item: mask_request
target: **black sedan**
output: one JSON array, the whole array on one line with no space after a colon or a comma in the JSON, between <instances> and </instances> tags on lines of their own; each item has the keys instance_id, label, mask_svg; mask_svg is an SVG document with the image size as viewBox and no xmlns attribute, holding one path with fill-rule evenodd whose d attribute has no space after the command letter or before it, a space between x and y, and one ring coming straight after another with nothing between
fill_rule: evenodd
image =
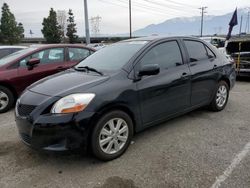
<instances>
[{"instance_id":1,"label":"black sedan","mask_svg":"<svg viewBox=\"0 0 250 188\"><path fill-rule=\"evenodd\" d=\"M89 147L97 158L104 160L112 160L123 154L128 147L134 134L142 130L203 106L209 106L211 110L216 111L223 110L227 103L230 89L234 86L236 77L234 65L211 45L199 39L186 37L176 37L168 38L150 37L123 41L106 47L87 58L71 69L43 79L28 87L17 101L15 113L16 121L20 136L24 143L36 149L59 151L70 150Z\"/></svg>"}]
</instances>

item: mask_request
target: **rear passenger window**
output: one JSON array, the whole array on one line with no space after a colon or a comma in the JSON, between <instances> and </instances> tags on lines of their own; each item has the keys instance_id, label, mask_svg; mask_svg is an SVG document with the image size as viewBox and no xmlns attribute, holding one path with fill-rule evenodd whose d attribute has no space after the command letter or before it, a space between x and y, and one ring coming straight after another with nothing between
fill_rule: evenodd
<instances>
[{"instance_id":1,"label":"rear passenger window","mask_svg":"<svg viewBox=\"0 0 250 188\"><path fill-rule=\"evenodd\" d=\"M208 59L208 57L207 52L203 43L197 41L185 40L184 41L185 45L187 49L190 59L190 62L200 61L201 60Z\"/></svg>"},{"instance_id":2,"label":"rear passenger window","mask_svg":"<svg viewBox=\"0 0 250 188\"><path fill-rule=\"evenodd\" d=\"M206 46L206 47L208 58L215 58L215 56L213 52Z\"/></svg>"},{"instance_id":3,"label":"rear passenger window","mask_svg":"<svg viewBox=\"0 0 250 188\"><path fill-rule=\"evenodd\" d=\"M165 42L158 45L154 47L148 52L146 54L141 60L141 62L140 60L141 66L151 64L157 64L161 67L160 68L166 69L177 66L183 64L182 60L182 56L177 41L168 41L170 42Z\"/></svg>"},{"instance_id":4,"label":"rear passenger window","mask_svg":"<svg viewBox=\"0 0 250 188\"><path fill-rule=\"evenodd\" d=\"M82 60L90 55L90 54L89 50L82 48L68 48L69 50L69 57L70 61L78 61Z\"/></svg>"},{"instance_id":5,"label":"rear passenger window","mask_svg":"<svg viewBox=\"0 0 250 188\"><path fill-rule=\"evenodd\" d=\"M62 48L52 48L54 49L50 49L46 51L45 50L43 56L42 54L42 59L40 55L38 58L41 59L42 62L47 64L48 63L52 63L63 62L64 60L64 49ZM45 54L48 53L48 57L46 58ZM44 57L45 55L45 59Z\"/></svg>"}]
</instances>

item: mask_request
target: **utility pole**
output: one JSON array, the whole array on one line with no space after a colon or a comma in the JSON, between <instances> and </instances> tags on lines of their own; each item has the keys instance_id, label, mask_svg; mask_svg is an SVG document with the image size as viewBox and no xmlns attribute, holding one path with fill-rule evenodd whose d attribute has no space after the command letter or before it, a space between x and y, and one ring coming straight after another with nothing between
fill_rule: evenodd
<instances>
[{"instance_id":1,"label":"utility pole","mask_svg":"<svg viewBox=\"0 0 250 188\"><path fill-rule=\"evenodd\" d=\"M250 11L248 11L248 32L246 33L250 33L250 29L249 31L250 25Z\"/></svg>"},{"instance_id":2,"label":"utility pole","mask_svg":"<svg viewBox=\"0 0 250 188\"><path fill-rule=\"evenodd\" d=\"M250 11L248 11L247 21L246 22L245 33L249 33L249 23L250 15Z\"/></svg>"},{"instance_id":3,"label":"utility pole","mask_svg":"<svg viewBox=\"0 0 250 188\"><path fill-rule=\"evenodd\" d=\"M208 12L205 12L205 10L209 7L202 7L198 9L201 9L201 31L200 35L202 38L203 34L203 26L204 18L204 14Z\"/></svg>"},{"instance_id":4,"label":"utility pole","mask_svg":"<svg viewBox=\"0 0 250 188\"><path fill-rule=\"evenodd\" d=\"M86 40L86 45L90 44L90 40L89 27L88 13L87 0L84 0L84 6L85 20L85 26Z\"/></svg>"},{"instance_id":5,"label":"utility pole","mask_svg":"<svg viewBox=\"0 0 250 188\"><path fill-rule=\"evenodd\" d=\"M243 17L242 15L241 18L240 23L239 36L241 36L242 25Z\"/></svg>"},{"instance_id":6,"label":"utility pole","mask_svg":"<svg viewBox=\"0 0 250 188\"><path fill-rule=\"evenodd\" d=\"M130 34L130 38L132 38L132 21L131 10L132 12L131 7L131 0L129 0L129 22Z\"/></svg>"}]
</instances>

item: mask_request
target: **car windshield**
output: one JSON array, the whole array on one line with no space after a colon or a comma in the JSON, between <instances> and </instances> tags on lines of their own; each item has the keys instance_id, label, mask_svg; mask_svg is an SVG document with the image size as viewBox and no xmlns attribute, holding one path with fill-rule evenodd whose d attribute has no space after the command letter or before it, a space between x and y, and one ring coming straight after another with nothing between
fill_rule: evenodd
<instances>
[{"instance_id":1,"label":"car windshield","mask_svg":"<svg viewBox=\"0 0 250 188\"><path fill-rule=\"evenodd\" d=\"M25 55L25 54L30 52L36 49L37 48L26 48L28 49L24 49L11 54L7 56L2 58L1 60L0 58L0 66L2 66L24 55Z\"/></svg>"},{"instance_id":2,"label":"car windshield","mask_svg":"<svg viewBox=\"0 0 250 188\"><path fill-rule=\"evenodd\" d=\"M95 53L79 63L75 68L86 67L86 66L99 70L113 71L120 70L136 53L137 52L148 42L146 41L131 41L127 42L124 42L116 43L112 45L106 47L96 52Z\"/></svg>"}]
</instances>

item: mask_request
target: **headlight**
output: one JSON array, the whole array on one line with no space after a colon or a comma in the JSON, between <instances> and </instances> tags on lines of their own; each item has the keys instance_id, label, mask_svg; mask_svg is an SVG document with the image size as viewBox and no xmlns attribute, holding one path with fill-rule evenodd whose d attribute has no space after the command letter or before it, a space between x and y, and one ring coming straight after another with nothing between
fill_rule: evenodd
<instances>
[{"instance_id":1,"label":"headlight","mask_svg":"<svg viewBox=\"0 0 250 188\"><path fill-rule=\"evenodd\" d=\"M87 93L85 94L72 94L65 97L57 101L54 105L51 110L51 113L57 114L58 113L73 113L83 111L92 100L95 96L95 94L91 93Z\"/></svg>"}]
</instances>

